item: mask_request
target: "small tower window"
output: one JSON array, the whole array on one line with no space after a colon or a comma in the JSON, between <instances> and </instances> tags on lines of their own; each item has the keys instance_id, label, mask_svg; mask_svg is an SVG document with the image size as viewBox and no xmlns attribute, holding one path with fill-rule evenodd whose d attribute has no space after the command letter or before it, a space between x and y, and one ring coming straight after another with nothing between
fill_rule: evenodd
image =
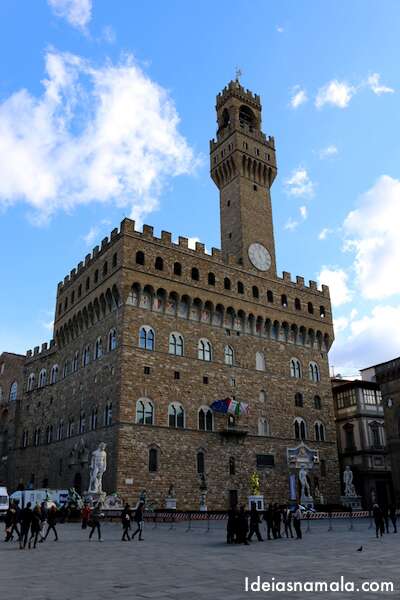
<instances>
[{"instance_id":1,"label":"small tower window","mask_svg":"<svg viewBox=\"0 0 400 600\"><path fill-rule=\"evenodd\" d=\"M250 127L254 127L256 122L256 120L253 111L248 107L244 105L243 104L240 108L239 113L239 120L241 125L246 125Z\"/></svg>"},{"instance_id":2,"label":"small tower window","mask_svg":"<svg viewBox=\"0 0 400 600\"><path fill-rule=\"evenodd\" d=\"M267 293L267 301L271 303L273 303L273 292L270 290L268 290Z\"/></svg>"},{"instance_id":3,"label":"small tower window","mask_svg":"<svg viewBox=\"0 0 400 600\"><path fill-rule=\"evenodd\" d=\"M284 293L281 297L281 301L282 307L287 308L288 304L287 297Z\"/></svg>"},{"instance_id":4,"label":"small tower window","mask_svg":"<svg viewBox=\"0 0 400 600\"><path fill-rule=\"evenodd\" d=\"M244 286L242 282L240 280L237 284L237 290L239 294L244 294Z\"/></svg>"},{"instance_id":5,"label":"small tower window","mask_svg":"<svg viewBox=\"0 0 400 600\"><path fill-rule=\"evenodd\" d=\"M310 301L308 304L308 313L310 314L314 314L314 308L312 303Z\"/></svg>"},{"instance_id":6,"label":"small tower window","mask_svg":"<svg viewBox=\"0 0 400 600\"><path fill-rule=\"evenodd\" d=\"M230 279L226 277L225 279L224 277L224 289L227 290L231 290L231 283Z\"/></svg>"},{"instance_id":7,"label":"small tower window","mask_svg":"<svg viewBox=\"0 0 400 600\"><path fill-rule=\"evenodd\" d=\"M191 276L192 280L199 281L199 270L195 267L193 267L191 271Z\"/></svg>"},{"instance_id":8,"label":"small tower window","mask_svg":"<svg viewBox=\"0 0 400 600\"><path fill-rule=\"evenodd\" d=\"M295 309L297 310L301 310L301 302L299 298L296 298L295 301Z\"/></svg>"},{"instance_id":9,"label":"small tower window","mask_svg":"<svg viewBox=\"0 0 400 600\"><path fill-rule=\"evenodd\" d=\"M136 264L143 265L145 264L145 256L143 252L141 251L137 251L136 254Z\"/></svg>"},{"instance_id":10,"label":"small tower window","mask_svg":"<svg viewBox=\"0 0 400 600\"><path fill-rule=\"evenodd\" d=\"M179 262L175 262L174 265L174 274L180 276L182 275L182 267L180 263Z\"/></svg>"},{"instance_id":11,"label":"small tower window","mask_svg":"<svg viewBox=\"0 0 400 600\"><path fill-rule=\"evenodd\" d=\"M155 261L155 269L158 270L162 271L163 269L163 260L162 258L158 256Z\"/></svg>"},{"instance_id":12,"label":"small tower window","mask_svg":"<svg viewBox=\"0 0 400 600\"><path fill-rule=\"evenodd\" d=\"M215 286L215 277L214 273L210 272L208 275L208 284L214 286Z\"/></svg>"},{"instance_id":13,"label":"small tower window","mask_svg":"<svg viewBox=\"0 0 400 600\"><path fill-rule=\"evenodd\" d=\"M259 297L259 290L257 286L253 286L252 290L253 298L254 298L258 299Z\"/></svg>"}]
</instances>

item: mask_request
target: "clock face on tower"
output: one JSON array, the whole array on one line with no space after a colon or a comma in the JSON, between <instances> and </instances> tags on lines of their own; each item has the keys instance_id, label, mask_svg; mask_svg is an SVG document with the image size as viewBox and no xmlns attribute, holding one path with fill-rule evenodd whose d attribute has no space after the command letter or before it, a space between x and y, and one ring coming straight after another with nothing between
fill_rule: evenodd
<instances>
[{"instance_id":1,"label":"clock face on tower","mask_svg":"<svg viewBox=\"0 0 400 600\"><path fill-rule=\"evenodd\" d=\"M272 261L271 256L268 250L261 244L256 242L251 244L248 249L248 255L251 262L258 270L263 271L267 271L271 266Z\"/></svg>"}]
</instances>

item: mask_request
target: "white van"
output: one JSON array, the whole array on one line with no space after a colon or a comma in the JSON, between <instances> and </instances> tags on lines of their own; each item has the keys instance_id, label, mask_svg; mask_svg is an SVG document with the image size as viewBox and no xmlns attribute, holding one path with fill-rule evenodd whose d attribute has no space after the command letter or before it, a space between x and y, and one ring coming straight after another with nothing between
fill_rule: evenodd
<instances>
[{"instance_id":1,"label":"white van","mask_svg":"<svg viewBox=\"0 0 400 600\"><path fill-rule=\"evenodd\" d=\"M0 487L0 516L1 516L5 515L9 507L9 498L8 494L7 489L6 487Z\"/></svg>"},{"instance_id":2,"label":"white van","mask_svg":"<svg viewBox=\"0 0 400 600\"><path fill-rule=\"evenodd\" d=\"M24 508L29 501L32 506L39 504L45 501L49 501L54 503L58 506L63 505L68 500L69 494L68 490L61 490L40 489L36 490L26 490L13 492L10 497L11 500L17 500L20 508Z\"/></svg>"}]
</instances>

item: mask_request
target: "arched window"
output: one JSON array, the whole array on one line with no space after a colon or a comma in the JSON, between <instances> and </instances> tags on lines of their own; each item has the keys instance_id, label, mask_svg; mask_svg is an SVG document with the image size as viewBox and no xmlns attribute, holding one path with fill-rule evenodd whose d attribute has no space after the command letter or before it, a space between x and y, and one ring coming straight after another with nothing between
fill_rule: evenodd
<instances>
[{"instance_id":1,"label":"arched window","mask_svg":"<svg viewBox=\"0 0 400 600\"><path fill-rule=\"evenodd\" d=\"M155 269L158 270L162 271L163 269L163 260L162 258L158 256L155 261Z\"/></svg>"},{"instance_id":2,"label":"arched window","mask_svg":"<svg viewBox=\"0 0 400 600\"><path fill-rule=\"evenodd\" d=\"M80 414L79 425L79 433L81 434L85 433L86 429L86 418L85 413L83 410Z\"/></svg>"},{"instance_id":3,"label":"arched window","mask_svg":"<svg viewBox=\"0 0 400 600\"><path fill-rule=\"evenodd\" d=\"M261 403L265 403L266 401L266 394L265 390L261 390L259 394L259 400Z\"/></svg>"},{"instance_id":4,"label":"arched window","mask_svg":"<svg viewBox=\"0 0 400 600\"><path fill-rule=\"evenodd\" d=\"M64 363L63 370L63 378L67 377L69 375L70 371L70 362L68 358Z\"/></svg>"},{"instance_id":5,"label":"arched window","mask_svg":"<svg viewBox=\"0 0 400 600\"><path fill-rule=\"evenodd\" d=\"M295 309L297 310L301 310L301 302L299 298L296 298L295 301Z\"/></svg>"},{"instance_id":6,"label":"arched window","mask_svg":"<svg viewBox=\"0 0 400 600\"><path fill-rule=\"evenodd\" d=\"M281 297L281 304L285 309L288 305L288 302L287 297L284 293Z\"/></svg>"},{"instance_id":7,"label":"arched window","mask_svg":"<svg viewBox=\"0 0 400 600\"><path fill-rule=\"evenodd\" d=\"M155 337L154 330L148 326L144 326L140 328L139 343L140 348L152 351L154 351L155 347Z\"/></svg>"},{"instance_id":8,"label":"arched window","mask_svg":"<svg viewBox=\"0 0 400 600\"><path fill-rule=\"evenodd\" d=\"M264 417L260 417L258 421L258 435L263 436L268 436L269 434L269 428L267 419Z\"/></svg>"},{"instance_id":9,"label":"arched window","mask_svg":"<svg viewBox=\"0 0 400 600\"><path fill-rule=\"evenodd\" d=\"M259 371L265 371L266 366L265 363L265 358L263 353L261 352L256 352L256 370Z\"/></svg>"},{"instance_id":10,"label":"arched window","mask_svg":"<svg viewBox=\"0 0 400 600\"><path fill-rule=\"evenodd\" d=\"M53 436L53 426L47 426L46 431L46 443L49 444L52 442Z\"/></svg>"},{"instance_id":11,"label":"arched window","mask_svg":"<svg viewBox=\"0 0 400 600\"><path fill-rule=\"evenodd\" d=\"M29 432L26 430L23 431L22 442L22 448L24 448L28 447L29 441Z\"/></svg>"},{"instance_id":12,"label":"arched window","mask_svg":"<svg viewBox=\"0 0 400 600\"><path fill-rule=\"evenodd\" d=\"M226 365L233 366L234 362L234 351L232 347L228 345L224 347L224 361Z\"/></svg>"},{"instance_id":13,"label":"arched window","mask_svg":"<svg viewBox=\"0 0 400 600\"><path fill-rule=\"evenodd\" d=\"M298 392L295 395L295 406L298 407L303 407L304 405L304 401L303 394L302 394Z\"/></svg>"},{"instance_id":14,"label":"arched window","mask_svg":"<svg viewBox=\"0 0 400 600\"><path fill-rule=\"evenodd\" d=\"M150 448L149 451L149 459L148 464L149 472L157 472L158 468L158 452L156 448Z\"/></svg>"},{"instance_id":15,"label":"arched window","mask_svg":"<svg viewBox=\"0 0 400 600\"><path fill-rule=\"evenodd\" d=\"M114 269L117 265L117 253L114 253L112 259L112 266Z\"/></svg>"},{"instance_id":16,"label":"arched window","mask_svg":"<svg viewBox=\"0 0 400 600\"><path fill-rule=\"evenodd\" d=\"M9 400L11 401L15 401L17 398L18 389L18 385L16 381L15 381L11 384L9 394Z\"/></svg>"},{"instance_id":17,"label":"arched window","mask_svg":"<svg viewBox=\"0 0 400 600\"><path fill-rule=\"evenodd\" d=\"M170 334L169 339L169 353L178 356L183 356L184 352L184 343L183 336L176 332L174 332Z\"/></svg>"},{"instance_id":18,"label":"arched window","mask_svg":"<svg viewBox=\"0 0 400 600\"><path fill-rule=\"evenodd\" d=\"M252 288L252 292L253 298L254 298L258 299L259 297L259 290L257 286L253 286Z\"/></svg>"},{"instance_id":19,"label":"arched window","mask_svg":"<svg viewBox=\"0 0 400 600\"><path fill-rule=\"evenodd\" d=\"M311 381L315 382L319 382L320 380L320 373L318 365L314 362L310 362L309 365L309 377Z\"/></svg>"},{"instance_id":20,"label":"arched window","mask_svg":"<svg viewBox=\"0 0 400 600\"><path fill-rule=\"evenodd\" d=\"M168 412L168 421L169 427L184 428L184 410L181 404L174 402L169 405Z\"/></svg>"},{"instance_id":21,"label":"arched window","mask_svg":"<svg viewBox=\"0 0 400 600\"><path fill-rule=\"evenodd\" d=\"M51 384L55 384L57 382L58 378L59 366L56 364L52 366L50 378L50 382Z\"/></svg>"},{"instance_id":22,"label":"arched window","mask_svg":"<svg viewBox=\"0 0 400 600\"><path fill-rule=\"evenodd\" d=\"M345 444L345 450L348 451L354 451L355 447L354 425L350 423L346 423L343 427L344 432Z\"/></svg>"},{"instance_id":23,"label":"arched window","mask_svg":"<svg viewBox=\"0 0 400 600\"><path fill-rule=\"evenodd\" d=\"M381 426L379 422L375 421L369 423L371 444L374 448L380 448L383 446L383 442L381 434Z\"/></svg>"},{"instance_id":24,"label":"arched window","mask_svg":"<svg viewBox=\"0 0 400 600\"><path fill-rule=\"evenodd\" d=\"M87 276L85 286L87 292L89 290L90 286L90 278L88 277Z\"/></svg>"},{"instance_id":25,"label":"arched window","mask_svg":"<svg viewBox=\"0 0 400 600\"><path fill-rule=\"evenodd\" d=\"M300 379L302 375L301 370L301 365L300 361L296 358L292 358L290 362L290 371L291 377L298 379Z\"/></svg>"},{"instance_id":26,"label":"arched window","mask_svg":"<svg viewBox=\"0 0 400 600\"><path fill-rule=\"evenodd\" d=\"M322 407L322 402L320 396L316 395L315 397L314 395L314 408L320 410Z\"/></svg>"},{"instance_id":27,"label":"arched window","mask_svg":"<svg viewBox=\"0 0 400 600\"><path fill-rule=\"evenodd\" d=\"M41 430L40 428L36 428L34 432L34 438L33 445L36 447L40 445L41 441Z\"/></svg>"},{"instance_id":28,"label":"arched window","mask_svg":"<svg viewBox=\"0 0 400 600\"><path fill-rule=\"evenodd\" d=\"M214 286L215 286L215 274L211 272L208 275L208 284Z\"/></svg>"},{"instance_id":29,"label":"arched window","mask_svg":"<svg viewBox=\"0 0 400 600\"><path fill-rule=\"evenodd\" d=\"M198 268L194 267L193 267L191 271L191 276L192 280L199 281L199 272Z\"/></svg>"},{"instance_id":30,"label":"arched window","mask_svg":"<svg viewBox=\"0 0 400 600\"><path fill-rule=\"evenodd\" d=\"M68 422L67 437L69 438L73 436L74 434L74 421L72 417L70 417Z\"/></svg>"},{"instance_id":31,"label":"arched window","mask_svg":"<svg viewBox=\"0 0 400 600\"><path fill-rule=\"evenodd\" d=\"M97 268L94 273L94 283L97 283L98 281L99 275L99 271Z\"/></svg>"},{"instance_id":32,"label":"arched window","mask_svg":"<svg viewBox=\"0 0 400 600\"><path fill-rule=\"evenodd\" d=\"M104 422L105 426L110 426L112 423L112 404L111 402L106 404L104 412Z\"/></svg>"},{"instance_id":33,"label":"arched window","mask_svg":"<svg viewBox=\"0 0 400 600\"><path fill-rule=\"evenodd\" d=\"M108 263L106 260L103 265L103 267L102 272L104 278L107 275L108 271Z\"/></svg>"},{"instance_id":34,"label":"arched window","mask_svg":"<svg viewBox=\"0 0 400 600\"><path fill-rule=\"evenodd\" d=\"M320 306L320 316L321 318L325 318L326 314L325 308L324 306Z\"/></svg>"},{"instance_id":35,"label":"arched window","mask_svg":"<svg viewBox=\"0 0 400 600\"><path fill-rule=\"evenodd\" d=\"M145 256L143 251L137 251L136 254L136 264L140 265L144 265L145 263Z\"/></svg>"},{"instance_id":36,"label":"arched window","mask_svg":"<svg viewBox=\"0 0 400 600\"><path fill-rule=\"evenodd\" d=\"M208 407L200 407L198 414L198 424L199 430L206 431L213 431L213 415L212 410Z\"/></svg>"},{"instance_id":37,"label":"arched window","mask_svg":"<svg viewBox=\"0 0 400 600\"><path fill-rule=\"evenodd\" d=\"M231 290L231 282L229 278L225 277L224 280L224 289L227 290Z\"/></svg>"},{"instance_id":38,"label":"arched window","mask_svg":"<svg viewBox=\"0 0 400 600\"><path fill-rule=\"evenodd\" d=\"M97 429L98 417L98 411L97 407L93 407L91 412L90 425L91 430L95 430Z\"/></svg>"},{"instance_id":39,"label":"arched window","mask_svg":"<svg viewBox=\"0 0 400 600\"><path fill-rule=\"evenodd\" d=\"M298 440L306 440L306 426L305 422L302 418L298 417L297 417L294 422L294 428L295 438Z\"/></svg>"},{"instance_id":40,"label":"arched window","mask_svg":"<svg viewBox=\"0 0 400 600\"><path fill-rule=\"evenodd\" d=\"M239 294L244 294L244 286L242 282L240 281L238 281L237 286L237 290Z\"/></svg>"},{"instance_id":41,"label":"arched window","mask_svg":"<svg viewBox=\"0 0 400 600\"><path fill-rule=\"evenodd\" d=\"M182 275L182 267L180 263L179 262L175 262L174 265L174 274L180 276Z\"/></svg>"},{"instance_id":42,"label":"arched window","mask_svg":"<svg viewBox=\"0 0 400 600\"><path fill-rule=\"evenodd\" d=\"M64 438L64 421L61 419L59 422L57 429L57 440L60 441Z\"/></svg>"},{"instance_id":43,"label":"arched window","mask_svg":"<svg viewBox=\"0 0 400 600\"><path fill-rule=\"evenodd\" d=\"M30 373L27 384L27 391L29 392L33 390L34 389L35 381L35 375L34 373Z\"/></svg>"},{"instance_id":44,"label":"arched window","mask_svg":"<svg viewBox=\"0 0 400 600\"><path fill-rule=\"evenodd\" d=\"M270 290L268 290L267 293L267 300L269 303L273 303L273 292Z\"/></svg>"},{"instance_id":45,"label":"arched window","mask_svg":"<svg viewBox=\"0 0 400 600\"><path fill-rule=\"evenodd\" d=\"M90 345L87 345L84 350L83 352L82 359L82 363L83 367L87 366L89 364L90 360Z\"/></svg>"},{"instance_id":46,"label":"arched window","mask_svg":"<svg viewBox=\"0 0 400 600\"><path fill-rule=\"evenodd\" d=\"M310 302L309 301L307 306L308 308L308 313L310 314L314 314L314 311L313 304Z\"/></svg>"},{"instance_id":47,"label":"arched window","mask_svg":"<svg viewBox=\"0 0 400 600\"><path fill-rule=\"evenodd\" d=\"M154 407L152 401L146 398L142 398L137 401L136 406L136 423L141 424L145 424L152 425L154 422Z\"/></svg>"},{"instance_id":48,"label":"arched window","mask_svg":"<svg viewBox=\"0 0 400 600\"><path fill-rule=\"evenodd\" d=\"M315 440L318 441L325 441L325 428L322 422L318 421L316 421L314 426L315 436Z\"/></svg>"},{"instance_id":49,"label":"arched window","mask_svg":"<svg viewBox=\"0 0 400 600\"><path fill-rule=\"evenodd\" d=\"M115 328L113 328L109 331L108 338L108 351L112 351L116 349L117 345L117 333Z\"/></svg>"},{"instance_id":50,"label":"arched window","mask_svg":"<svg viewBox=\"0 0 400 600\"><path fill-rule=\"evenodd\" d=\"M45 386L47 382L47 373L46 369L42 369L39 374L38 387L41 388Z\"/></svg>"},{"instance_id":51,"label":"arched window","mask_svg":"<svg viewBox=\"0 0 400 600\"><path fill-rule=\"evenodd\" d=\"M212 347L210 342L206 339L203 338L199 340L198 345L198 358L201 360L209 362L212 360Z\"/></svg>"},{"instance_id":52,"label":"arched window","mask_svg":"<svg viewBox=\"0 0 400 600\"><path fill-rule=\"evenodd\" d=\"M204 474L205 472L205 456L203 451L198 451L197 454L196 459L197 473L200 474Z\"/></svg>"},{"instance_id":53,"label":"arched window","mask_svg":"<svg viewBox=\"0 0 400 600\"><path fill-rule=\"evenodd\" d=\"M100 336L96 341L95 344L95 352L94 356L95 360L101 358L103 353L102 340Z\"/></svg>"},{"instance_id":54,"label":"arched window","mask_svg":"<svg viewBox=\"0 0 400 600\"><path fill-rule=\"evenodd\" d=\"M73 364L73 372L77 372L79 363L79 351L76 351L74 355Z\"/></svg>"},{"instance_id":55,"label":"arched window","mask_svg":"<svg viewBox=\"0 0 400 600\"><path fill-rule=\"evenodd\" d=\"M240 109L239 110L239 121L241 125L245 125L249 127L251 131L251 129L256 125L256 119L253 112L249 107L245 105L241 105Z\"/></svg>"},{"instance_id":56,"label":"arched window","mask_svg":"<svg viewBox=\"0 0 400 600\"><path fill-rule=\"evenodd\" d=\"M229 460L229 475L235 475L236 473L236 462L234 457L230 457Z\"/></svg>"}]
</instances>

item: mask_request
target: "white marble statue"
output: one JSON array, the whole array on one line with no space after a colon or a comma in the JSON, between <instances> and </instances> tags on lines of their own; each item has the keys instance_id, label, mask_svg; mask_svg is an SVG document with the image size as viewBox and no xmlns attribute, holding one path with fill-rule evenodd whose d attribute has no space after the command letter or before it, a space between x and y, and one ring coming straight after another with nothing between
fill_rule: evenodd
<instances>
[{"instance_id":1,"label":"white marble statue","mask_svg":"<svg viewBox=\"0 0 400 600\"><path fill-rule=\"evenodd\" d=\"M347 465L344 472L343 473L343 480L345 489L344 491L344 495L348 497L352 497L356 495L355 493L355 489L353 483L353 474L349 465Z\"/></svg>"},{"instance_id":2,"label":"white marble statue","mask_svg":"<svg viewBox=\"0 0 400 600\"><path fill-rule=\"evenodd\" d=\"M96 450L92 452L91 462L90 469L90 475L89 492L100 494L102 493L102 478L107 466L107 457L105 449L107 445L103 442L101 442Z\"/></svg>"},{"instance_id":3,"label":"white marble statue","mask_svg":"<svg viewBox=\"0 0 400 600\"><path fill-rule=\"evenodd\" d=\"M308 484L307 474L307 470L302 466L299 472L299 478L301 486L301 497L309 497L311 496L309 483Z\"/></svg>"}]
</instances>

